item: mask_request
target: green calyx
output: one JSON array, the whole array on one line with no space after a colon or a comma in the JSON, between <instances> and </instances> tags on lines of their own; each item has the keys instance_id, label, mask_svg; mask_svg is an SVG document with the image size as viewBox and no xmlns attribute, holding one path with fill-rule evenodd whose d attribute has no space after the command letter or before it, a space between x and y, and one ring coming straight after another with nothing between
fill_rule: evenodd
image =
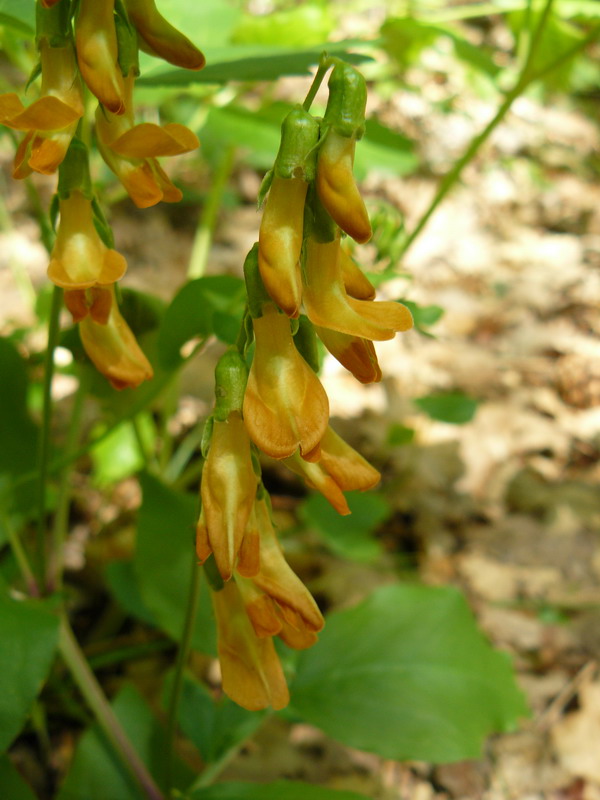
<instances>
[{"instance_id":1,"label":"green calyx","mask_svg":"<svg viewBox=\"0 0 600 800\"><path fill-rule=\"evenodd\" d=\"M46 39L50 47L63 47L72 41L72 36L70 20L71 20L71 4L65 0L62 1L50 8L44 8L39 0L36 4L36 44L39 48L40 40Z\"/></svg>"},{"instance_id":2,"label":"green calyx","mask_svg":"<svg viewBox=\"0 0 600 800\"><path fill-rule=\"evenodd\" d=\"M122 2L115 2L115 28L118 46L118 56L119 66L122 74L125 78L132 72L136 77L140 75L139 62L138 39L136 30L129 20L124 6Z\"/></svg>"},{"instance_id":3,"label":"green calyx","mask_svg":"<svg viewBox=\"0 0 600 800\"><path fill-rule=\"evenodd\" d=\"M215 369L215 401L214 418L219 421L226 421L232 412L241 412L248 375L248 369L246 363L236 349L230 349L219 360Z\"/></svg>"},{"instance_id":4,"label":"green calyx","mask_svg":"<svg viewBox=\"0 0 600 800\"><path fill-rule=\"evenodd\" d=\"M272 300L266 290L261 277L258 262L258 243L255 243L247 255L244 264L244 275L250 315L254 319L262 317L264 305L268 303L274 305Z\"/></svg>"},{"instance_id":5,"label":"green calyx","mask_svg":"<svg viewBox=\"0 0 600 800\"><path fill-rule=\"evenodd\" d=\"M320 356L317 336L313 325L306 315L300 315L298 322L298 329L294 336L294 343L296 348L315 373L318 373L320 369Z\"/></svg>"},{"instance_id":6,"label":"green calyx","mask_svg":"<svg viewBox=\"0 0 600 800\"><path fill-rule=\"evenodd\" d=\"M315 188L312 184L308 191L305 205L304 224L305 236L309 236L320 243L325 243L333 241L338 235L338 227L328 212L323 205Z\"/></svg>"},{"instance_id":7,"label":"green calyx","mask_svg":"<svg viewBox=\"0 0 600 800\"><path fill-rule=\"evenodd\" d=\"M346 138L360 139L364 133L367 94L365 78L355 68L344 62L338 62L332 71L328 82L329 96L324 118L323 130L332 129Z\"/></svg>"},{"instance_id":8,"label":"green calyx","mask_svg":"<svg viewBox=\"0 0 600 800\"><path fill-rule=\"evenodd\" d=\"M66 155L59 168L58 188L57 192L60 199L67 199L72 191L79 191L88 199L93 199L93 191L89 168L89 157L86 145L79 138L73 137Z\"/></svg>"},{"instance_id":9,"label":"green calyx","mask_svg":"<svg viewBox=\"0 0 600 800\"><path fill-rule=\"evenodd\" d=\"M274 166L274 175L281 178L288 179L299 177L308 182L314 180L316 172L317 154L317 145L319 137L319 125L316 119L302 107L298 106L291 110L282 122L281 131L281 142Z\"/></svg>"}]
</instances>

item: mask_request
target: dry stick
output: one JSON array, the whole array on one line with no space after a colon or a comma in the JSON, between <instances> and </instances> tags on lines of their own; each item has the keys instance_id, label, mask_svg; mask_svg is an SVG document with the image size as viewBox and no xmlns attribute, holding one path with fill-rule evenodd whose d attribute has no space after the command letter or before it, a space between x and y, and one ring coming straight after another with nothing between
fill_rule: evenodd
<instances>
[{"instance_id":1,"label":"dry stick","mask_svg":"<svg viewBox=\"0 0 600 800\"><path fill-rule=\"evenodd\" d=\"M127 736L89 666L79 646L67 619L63 618L61 622L59 642L59 651L81 693L96 717L99 724L125 766L142 789L148 800L166 800Z\"/></svg>"},{"instance_id":2,"label":"dry stick","mask_svg":"<svg viewBox=\"0 0 600 800\"><path fill-rule=\"evenodd\" d=\"M536 727L541 730L549 730L557 721L566 706L579 690L582 686L592 680L598 669L598 663L593 660L589 660L575 675L575 676L564 685L558 694L542 712L538 717L535 722Z\"/></svg>"}]
</instances>

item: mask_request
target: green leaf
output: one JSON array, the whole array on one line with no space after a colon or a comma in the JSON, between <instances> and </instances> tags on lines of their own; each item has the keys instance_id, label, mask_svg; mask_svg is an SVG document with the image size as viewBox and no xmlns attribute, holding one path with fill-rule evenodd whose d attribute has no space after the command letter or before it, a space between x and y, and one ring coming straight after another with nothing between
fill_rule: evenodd
<instances>
[{"instance_id":1,"label":"green leaf","mask_svg":"<svg viewBox=\"0 0 600 800\"><path fill-rule=\"evenodd\" d=\"M189 800L365 800L365 795L344 791L337 791L302 782L286 781L279 781L267 784L234 782L230 783L220 783L211 787L193 792Z\"/></svg>"},{"instance_id":2,"label":"green leaf","mask_svg":"<svg viewBox=\"0 0 600 800\"><path fill-rule=\"evenodd\" d=\"M10 759L5 753L0 756L0 785L4 797L8 800L36 800L36 796L13 765Z\"/></svg>"},{"instance_id":3,"label":"green leaf","mask_svg":"<svg viewBox=\"0 0 600 800\"><path fill-rule=\"evenodd\" d=\"M148 797L137 785L96 724L85 732L78 743L74 759L66 779L55 800L144 800ZM160 726L144 700L133 686L125 685L112 703L113 709L139 756L156 778L160 778L160 768L163 763L166 744L165 732ZM193 776L189 768L176 760L174 773L176 787L181 789L188 785Z\"/></svg>"},{"instance_id":4,"label":"green leaf","mask_svg":"<svg viewBox=\"0 0 600 800\"><path fill-rule=\"evenodd\" d=\"M305 4L298 7L272 12L268 14L256 15L245 14L233 33L232 40L236 43L275 45L285 42L288 47L305 47L318 44L327 40L334 26L334 20L330 10L327 6L312 4Z\"/></svg>"},{"instance_id":5,"label":"green leaf","mask_svg":"<svg viewBox=\"0 0 600 800\"><path fill-rule=\"evenodd\" d=\"M153 616L142 600L132 562L128 561L115 561L106 566L105 573L106 582L114 598L124 611L148 625L155 627L156 622Z\"/></svg>"},{"instance_id":6,"label":"green leaf","mask_svg":"<svg viewBox=\"0 0 600 800\"><path fill-rule=\"evenodd\" d=\"M90 453L94 466L94 482L101 487L109 485L132 475L144 467L145 461L144 454L140 452L140 445L134 431L133 422L124 422L113 428L108 436L97 445L91 449ZM145 413L137 416L138 425L141 439L146 452L153 452L155 444L156 434L155 426L151 416ZM95 437L103 433L104 427L94 429L93 436Z\"/></svg>"},{"instance_id":7,"label":"green leaf","mask_svg":"<svg viewBox=\"0 0 600 800\"><path fill-rule=\"evenodd\" d=\"M205 763L214 763L254 733L264 717L264 713L247 711L225 696L215 701L206 687L186 675L184 682L182 699L179 712L179 723L182 731L198 749ZM165 683L165 697L170 697L173 673Z\"/></svg>"},{"instance_id":8,"label":"green leaf","mask_svg":"<svg viewBox=\"0 0 600 800\"><path fill-rule=\"evenodd\" d=\"M291 687L292 710L308 723L314 724L345 745L374 752L384 757L399 760L420 760L438 763L480 757L483 739L491 733L510 731L527 711L523 696L516 685L508 657L492 648L479 630L463 596L456 589L406 585L380 588L358 607L331 615L318 643L299 657L296 677Z\"/></svg>"},{"instance_id":9,"label":"green leaf","mask_svg":"<svg viewBox=\"0 0 600 800\"><path fill-rule=\"evenodd\" d=\"M249 45L241 45L215 49L205 48L207 66L198 72L171 68L148 72L136 82L142 86L188 86L195 83L213 84L228 83L232 81L270 81L286 75L309 75L311 67L317 65L324 50L354 64L372 60L367 56L350 53L347 48L356 45L350 41L342 41L309 48L303 50L291 49L287 46L272 46L267 49L263 46ZM363 47L369 42L360 42Z\"/></svg>"},{"instance_id":10,"label":"green leaf","mask_svg":"<svg viewBox=\"0 0 600 800\"><path fill-rule=\"evenodd\" d=\"M450 392L446 393L437 393L415 399L412 401L432 419L453 424L464 424L472 420L477 409L478 403L475 399L459 392Z\"/></svg>"},{"instance_id":11,"label":"green leaf","mask_svg":"<svg viewBox=\"0 0 600 800\"><path fill-rule=\"evenodd\" d=\"M361 180L372 170L376 170L385 174L400 176L409 174L415 171L420 163L414 152L414 145L412 141L401 134L391 130L374 119L370 119L366 122L364 138L356 145L356 154L354 166L357 179Z\"/></svg>"},{"instance_id":12,"label":"green leaf","mask_svg":"<svg viewBox=\"0 0 600 800\"><path fill-rule=\"evenodd\" d=\"M178 641L182 633L191 576L191 567L195 560L194 537L197 514L197 501L195 497L172 490L155 478L147 474L142 474L141 481L143 499L138 518L137 540L134 569L142 600L160 627L174 639ZM215 630L208 589L202 578L202 592L191 644L195 649L211 654L216 653Z\"/></svg>"},{"instance_id":13,"label":"green leaf","mask_svg":"<svg viewBox=\"0 0 600 800\"><path fill-rule=\"evenodd\" d=\"M166 367L175 366L182 362L180 351L184 344L195 337L206 338L214 334L217 327L221 335L233 329L237 332L242 318L245 301L245 289L243 279L232 276L223 275L202 277L192 281L183 286L167 309L160 328L158 342L159 361ZM216 325L215 317L218 313L218 320Z\"/></svg>"},{"instance_id":14,"label":"green leaf","mask_svg":"<svg viewBox=\"0 0 600 800\"><path fill-rule=\"evenodd\" d=\"M5 750L21 729L50 669L57 646L59 619L46 604L14 601L6 597L0 597L0 702L0 750Z\"/></svg>"},{"instance_id":15,"label":"green leaf","mask_svg":"<svg viewBox=\"0 0 600 800\"><path fill-rule=\"evenodd\" d=\"M35 4L30 0L0 0L0 24L5 24L23 33L32 34L35 30Z\"/></svg>"},{"instance_id":16,"label":"green leaf","mask_svg":"<svg viewBox=\"0 0 600 800\"><path fill-rule=\"evenodd\" d=\"M425 329L433 325L444 315L445 311L441 306L433 305L423 306L403 298L398 300L409 309L413 317L415 330L429 337L433 336Z\"/></svg>"},{"instance_id":17,"label":"green leaf","mask_svg":"<svg viewBox=\"0 0 600 800\"><path fill-rule=\"evenodd\" d=\"M301 507L301 513L305 523L317 529L321 537L332 550L343 557L359 561L374 561L381 553L380 543L372 537L373 532L390 514L390 506L383 496L374 492L365 493L357 492L347 492L346 496L351 512L350 516L340 516L321 494L312 494Z\"/></svg>"},{"instance_id":18,"label":"green leaf","mask_svg":"<svg viewBox=\"0 0 600 800\"><path fill-rule=\"evenodd\" d=\"M411 428L398 423L394 423L389 427L387 438L387 443L391 446L400 446L409 444L414 440L415 430Z\"/></svg>"}]
</instances>

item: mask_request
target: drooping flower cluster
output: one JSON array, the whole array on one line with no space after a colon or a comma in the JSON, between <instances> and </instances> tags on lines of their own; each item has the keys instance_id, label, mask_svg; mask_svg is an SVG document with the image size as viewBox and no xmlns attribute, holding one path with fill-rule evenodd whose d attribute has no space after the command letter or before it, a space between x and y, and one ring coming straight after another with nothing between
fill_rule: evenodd
<instances>
[{"instance_id":1,"label":"drooping flower cluster","mask_svg":"<svg viewBox=\"0 0 600 800\"><path fill-rule=\"evenodd\" d=\"M251 335L256 346L248 375L245 363L246 344L223 355L216 372L216 403L201 484L202 511L197 529L197 553L201 563L214 564L218 579L212 581L224 691L245 708L282 707L288 702L287 686L271 639L276 636L295 649L311 647L324 622L312 596L287 564L272 523L268 497L261 482L258 451L279 460L325 496L340 514L351 513L343 492L374 487L380 474L329 427L329 401L317 373L315 337L361 382L368 383L382 379L372 341L386 340L413 326L410 311L399 303L374 301L375 290L341 244L344 233L363 243L372 235L368 215L353 176L354 148L364 129L366 89L363 77L353 67L338 61L330 76L328 109L320 123L301 107L292 110L282 125L282 141L275 165L265 182L266 201L258 242L249 253L244 264Z\"/></svg>"},{"instance_id":2,"label":"drooping flower cluster","mask_svg":"<svg viewBox=\"0 0 600 800\"><path fill-rule=\"evenodd\" d=\"M182 196L158 163L157 157L183 154L199 147L195 133L178 124L134 123L133 90L138 70L138 47L189 70L204 67L204 56L186 37L167 22L156 9L154 0L80 0L76 5L68 0L38 0L36 7L36 42L40 59L41 86L39 98L26 107L15 93L0 95L0 123L26 133L16 151L13 170L14 178L25 178L33 172L52 175L58 168L59 180L56 208L59 215L57 234L48 269L48 278L64 290L65 304L80 327L81 340L90 359L117 389L132 387L153 376L152 368L116 305L114 284L126 273L125 258L113 249L112 234L102 215L91 184L87 149L77 135L84 112L84 85L97 98L96 139L100 153L138 207L148 207L160 201L177 202Z\"/></svg>"}]
</instances>

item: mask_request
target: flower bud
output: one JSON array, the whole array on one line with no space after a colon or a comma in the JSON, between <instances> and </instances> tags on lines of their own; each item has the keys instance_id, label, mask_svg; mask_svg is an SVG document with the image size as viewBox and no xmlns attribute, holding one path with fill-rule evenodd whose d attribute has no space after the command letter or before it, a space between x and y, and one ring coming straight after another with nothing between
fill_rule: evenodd
<instances>
[{"instance_id":1,"label":"flower bud","mask_svg":"<svg viewBox=\"0 0 600 800\"><path fill-rule=\"evenodd\" d=\"M205 58L203 54L190 40L167 21L157 10L154 0L126 0L126 6L129 18L136 28L142 41L141 46L147 52L177 66L192 70L198 70L205 66Z\"/></svg>"}]
</instances>

